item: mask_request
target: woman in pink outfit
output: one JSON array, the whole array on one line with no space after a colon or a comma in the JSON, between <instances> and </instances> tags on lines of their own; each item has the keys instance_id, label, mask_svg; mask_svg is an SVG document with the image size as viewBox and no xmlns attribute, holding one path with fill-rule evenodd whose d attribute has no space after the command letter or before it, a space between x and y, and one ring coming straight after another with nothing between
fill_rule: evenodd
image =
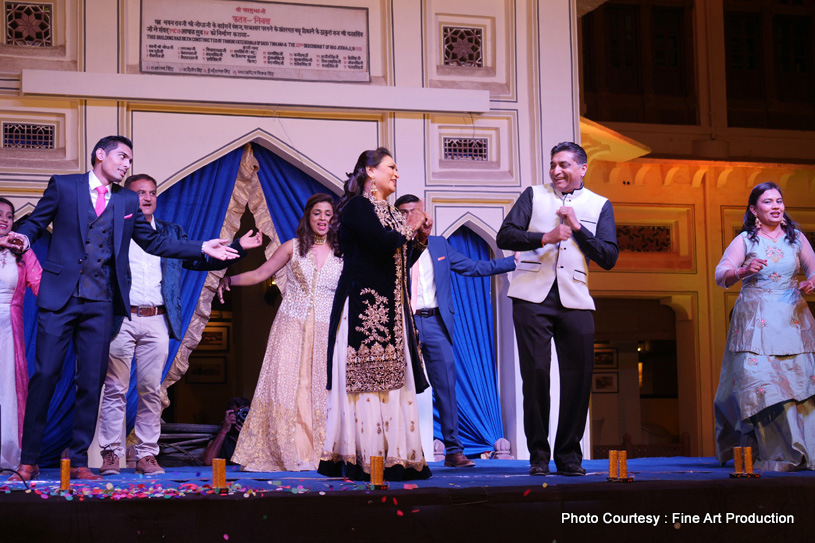
<instances>
[{"instance_id":1,"label":"woman in pink outfit","mask_svg":"<svg viewBox=\"0 0 815 543\"><path fill-rule=\"evenodd\" d=\"M28 374L25 354L23 316L23 305L26 287L31 288L35 295L38 294L42 270L32 250L18 255L6 249L0 249L0 433L0 468L15 468L19 463L23 421L28 387ZM13 227L14 219L14 205L8 200L0 197L0 237L6 236Z\"/></svg>"}]
</instances>

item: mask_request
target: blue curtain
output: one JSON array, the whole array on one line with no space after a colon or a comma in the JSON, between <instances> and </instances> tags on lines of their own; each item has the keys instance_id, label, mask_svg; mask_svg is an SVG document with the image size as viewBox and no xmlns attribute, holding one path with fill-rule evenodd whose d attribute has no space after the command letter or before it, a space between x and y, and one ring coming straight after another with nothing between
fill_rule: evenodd
<instances>
[{"instance_id":1,"label":"blue curtain","mask_svg":"<svg viewBox=\"0 0 815 543\"><path fill-rule=\"evenodd\" d=\"M75 401L74 370L75 361L72 343L68 348L61 378L57 384L49 407L47 423L43 437L43 444L40 462L41 467L58 463L62 450L69 446L73 421L73 408ZM31 290L27 289L24 301L24 329L26 349L26 356L29 375L33 375L35 367L37 316L36 298ZM45 262L51 237L48 231L31 247L40 262Z\"/></svg>"},{"instance_id":2,"label":"blue curtain","mask_svg":"<svg viewBox=\"0 0 815 543\"><path fill-rule=\"evenodd\" d=\"M334 194L329 190L296 167L290 164L265 148L258 145L252 144L253 153L259 164L258 176L270 214L281 243L295 237L297 226L305 208L305 203L310 196L317 193Z\"/></svg>"},{"instance_id":3,"label":"blue curtain","mask_svg":"<svg viewBox=\"0 0 815 543\"><path fill-rule=\"evenodd\" d=\"M207 240L218 236L223 223L239 169L243 148L238 148L220 159L200 169L177 183L159 196L156 214L158 218L179 224L191 239ZM262 147L252 144L253 153L259 163L258 175L271 216L282 242L294 237L297 225L305 207L306 199L316 192L327 192L325 188L298 169ZM182 323L185 332L191 320L208 273L183 270L181 296L183 318ZM138 398L135 388L135 365L131 370L131 386L128 394L127 411L127 427L129 432L135 423ZM180 345L179 341L171 339L168 359L163 376L167 374Z\"/></svg>"},{"instance_id":4,"label":"blue curtain","mask_svg":"<svg viewBox=\"0 0 815 543\"><path fill-rule=\"evenodd\" d=\"M237 148L219 159L204 166L176 183L158 197L155 216L160 219L180 225L191 240L209 240L219 236L238 173L244 148ZM208 272L191 271L183 269L181 281L182 334L185 332L191 320ZM136 367L132 364L130 387L127 398L127 431L131 431L135 423L138 397L135 387L135 375ZM170 340L168 357L162 376L166 376L180 346L180 340Z\"/></svg>"},{"instance_id":5,"label":"blue curtain","mask_svg":"<svg viewBox=\"0 0 815 543\"><path fill-rule=\"evenodd\" d=\"M491 277L464 277L452 272L451 277L452 294L456 313L453 344L457 374L456 392L459 411L459 431L465 455L473 455L493 450L495 441L504 436L497 384L497 366L495 358L494 327L491 284ZM491 259L490 249L485 241L466 227L461 227L448 239L453 248L472 259L482 260ZM438 412L434 405L434 437L441 440Z\"/></svg>"}]
</instances>

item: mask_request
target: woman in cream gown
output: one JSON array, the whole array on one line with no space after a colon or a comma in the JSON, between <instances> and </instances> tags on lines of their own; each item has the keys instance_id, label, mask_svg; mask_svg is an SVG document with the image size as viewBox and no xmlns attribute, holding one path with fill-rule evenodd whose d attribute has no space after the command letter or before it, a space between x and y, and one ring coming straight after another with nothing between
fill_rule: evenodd
<instances>
[{"instance_id":1,"label":"woman in cream gown","mask_svg":"<svg viewBox=\"0 0 815 543\"><path fill-rule=\"evenodd\" d=\"M297 230L298 237L282 244L267 262L254 271L223 278L219 287L219 294L231 287L256 284L268 278L285 266L286 279L284 295L270 332L267 348L247 419L243 424L232 460L245 471L299 471L316 469L325 435L326 363L328 323L334 293L342 267L334 225L335 221L333 200L328 194L316 194L307 201L305 211Z\"/></svg>"}]
</instances>

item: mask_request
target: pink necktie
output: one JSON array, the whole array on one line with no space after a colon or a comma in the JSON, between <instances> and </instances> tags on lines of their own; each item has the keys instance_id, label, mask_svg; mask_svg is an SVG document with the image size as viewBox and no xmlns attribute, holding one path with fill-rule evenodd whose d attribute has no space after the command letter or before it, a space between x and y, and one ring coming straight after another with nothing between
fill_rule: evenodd
<instances>
[{"instance_id":1,"label":"pink necktie","mask_svg":"<svg viewBox=\"0 0 815 543\"><path fill-rule=\"evenodd\" d=\"M95 206L95 210L97 217L102 214L106 206L105 198L104 196L107 191L106 187L102 185L95 188L98 194Z\"/></svg>"}]
</instances>

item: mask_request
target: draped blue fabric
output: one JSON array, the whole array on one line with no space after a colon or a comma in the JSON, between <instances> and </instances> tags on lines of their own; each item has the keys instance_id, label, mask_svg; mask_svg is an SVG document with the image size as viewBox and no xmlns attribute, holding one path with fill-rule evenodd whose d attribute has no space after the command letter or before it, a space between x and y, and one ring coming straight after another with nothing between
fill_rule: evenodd
<instances>
[{"instance_id":1,"label":"draped blue fabric","mask_svg":"<svg viewBox=\"0 0 815 543\"><path fill-rule=\"evenodd\" d=\"M177 183L159 196L155 214L160 219L178 224L184 229L190 239L209 240L219 235L234 187L243 150L238 148L220 159L200 169ZM295 167L289 164L261 146L252 144L253 152L259 164L258 175L271 216L282 242L294 237L297 225L305 207L306 199L316 192L328 192L324 187ZM186 331L194 313L207 273L184 270L182 274L181 298L183 318L183 330ZM128 393L127 412L128 433L134 425L138 399L135 389L135 366L131 366L131 385ZM180 345L179 341L171 340L168 358L163 377L168 371Z\"/></svg>"},{"instance_id":2,"label":"draped blue fabric","mask_svg":"<svg viewBox=\"0 0 815 543\"><path fill-rule=\"evenodd\" d=\"M40 462L41 467L58 463L62 450L69 446L73 420L73 408L75 401L74 370L74 355L73 346L69 345L61 377L57 384L49 407L47 424L43 437L43 445ZM29 375L33 375L35 367L37 320L38 311L36 304L36 298L31 290L27 289L24 301L24 333L26 348L26 357ZM31 247L40 262L45 262L51 235L47 232Z\"/></svg>"},{"instance_id":3,"label":"draped blue fabric","mask_svg":"<svg viewBox=\"0 0 815 543\"><path fill-rule=\"evenodd\" d=\"M295 237L297 226L305 208L305 203L310 196L316 193L322 193L333 194L321 184L296 167L290 164L265 148L258 145L252 144L253 153L259 164L258 177L276 230L281 243Z\"/></svg>"},{"instance_id":4,"label":"draped blue fabric","mask_svg":"<svg viewBox=\"0 0 815 543\"><path fill-rule=\"evenodd\" d=\"M493 307L490 277L464 277L451 272L451 288L456 313L453 343L457 375L456 391L459 410L459 431L465 455L473 455L493 450L495 441L504 436L497 383L497 366L495 356ZM490 249L485 241L466 227L461 227L448 239L453 248L472 259L482 260L491 259ZM442 440L438 412L434 405L434 438Z\"/></svg>"},{"instance_id":5,"label":"draped blue fabric","mask_svg":"<svg viewBox=\"0 0 815 543\"><path fill-rule=\"evenodd\" d=\"M237 148L219 159L204 166L176 183L158 197L155 216L160 219L180 225L191 240L209 240L219 236L238 173L243 149ZM191 271L184 269L181 275L182 334L185 332L191 320L208 272ZM135 365L131 365L131 376L130 387L127 398L127 432L131 430L135 422L138 398L135 388ZM167 374L180 346L180 340L170 340L168 359L161 378Z\"/></svg>"}]
</instances>

